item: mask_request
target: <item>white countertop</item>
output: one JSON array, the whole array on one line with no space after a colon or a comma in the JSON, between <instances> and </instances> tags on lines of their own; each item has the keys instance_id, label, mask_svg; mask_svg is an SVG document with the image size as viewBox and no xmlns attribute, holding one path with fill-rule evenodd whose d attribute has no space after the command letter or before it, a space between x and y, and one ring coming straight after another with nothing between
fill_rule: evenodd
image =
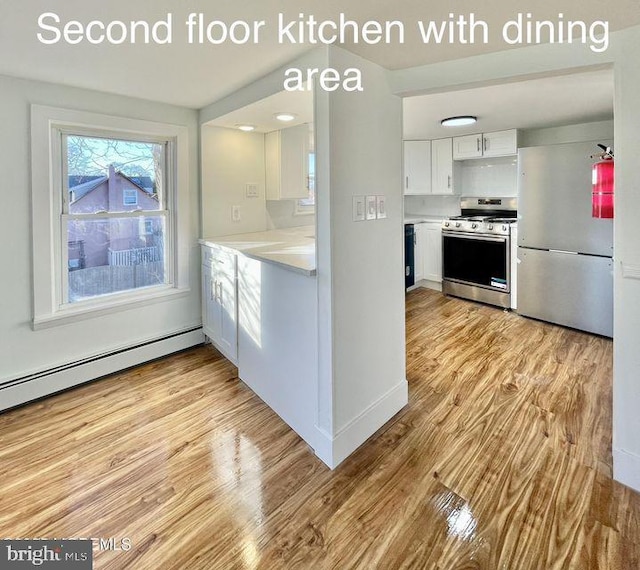
<instances>
[{"instance_id":1,"label":"white countertop","mask_svg":"<svg viewBox=\"0 0 640 570\"><path fill-rule=\"evenodd\" d=\"M316 275L315 226L304 226L302 227L291 228L200 239L198 243L208 246L217 246L232 250L254 259L274 264L289 270L311 276Z\"/></svg>"}]
</instances>

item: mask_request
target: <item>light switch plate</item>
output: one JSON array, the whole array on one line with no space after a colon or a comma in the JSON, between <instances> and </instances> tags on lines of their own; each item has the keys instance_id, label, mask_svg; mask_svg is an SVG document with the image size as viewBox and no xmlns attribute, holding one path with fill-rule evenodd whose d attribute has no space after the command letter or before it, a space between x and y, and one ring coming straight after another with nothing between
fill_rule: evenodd
<instances>
[{"instance_id":1,"label":"light switch plate","mask_svg":"<svg viewBox=\"0 0 640 570\"><path fill-rule=\"evenodd\" d=\"M377 218L379 219L383 219L387 217L386 208L386 198L384 195L380 195L376 197L377 199Z\"/></svg>"},{"instance_id":2,"label":"light switch plate","mask_svg":"<svg viewBox=\"0 0 640 570\"><path fill-rule=\"evenodd\" d=\"M238 206L232 206L232 221L235 222L239 222L241 219L240 211L240 207Z\"/></svg>"},{"instance_id":3,"label":"light switch plate","mask_svg":"<svg viewBox=\"0 0 640 570\"><path fill-rule=\"evenodd\" d=\"M375 220L377 217L377 196L366 196L366 212L365 214L366 220Z\"/></svg>"},{"instance_id":4,"label":"light switch plate","mask_svg":"<svg viewBox=\"0 0 640 570\"><path fill-rule=\"evenodd\" d=\"M365 221L365 196L353 196L353 221Z\"/></svg>"},{"instance_id":5,"label":"light switch plate","mask_svg":"<svg viewBox=\"0 0 640 570\"><path fill-rule=\"evenodd\" d=\"M248 183L245 185L246 197L251 198L257 198L259 195L258 184L256 183Z\"/></svg>"}]
</instances>

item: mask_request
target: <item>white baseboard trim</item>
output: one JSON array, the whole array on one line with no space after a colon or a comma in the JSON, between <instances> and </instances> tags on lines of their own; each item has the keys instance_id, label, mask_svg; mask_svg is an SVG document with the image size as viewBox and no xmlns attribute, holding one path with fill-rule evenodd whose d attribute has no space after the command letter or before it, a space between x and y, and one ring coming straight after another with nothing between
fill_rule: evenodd
<instances>
[{"instance_id":1,"label":"white baseboard trim","mask_svg":"<svg viewBox=\"0 0 640 570\"><path fill-rule=\"evenodd\" d=\"M424 280L420 282L420 286L424 288L431 289L437 291L442 292L442 283L443 282L439 281Z\"/></svg>"},{"instance_id":2,"label":"white baseboard trim","mask_svg":"<svg viewBox=\"0 0 640 570\"><path fill-rule=\"evenodd\" d=\"M130 348L73 365L55 370L50 373L43 373L26 378L21 381L17 380L4 387L0 387L0 411L9 409L26 403L70 388L75 386L178 351L203 343L205 338L201 329L195 329Z\"/></svg>"},{"instance_id":3,"label":"white baseboard trim","mask_svg":"<svg viewBox=\"0 0 640 570\"><path fill-rule=\"evenodd\" d=\"M326 457L326 451L322 450L322 456L316 449L316 453L331 469L335 468L358 448L372 435L403 408L408 402L408 381L403 380L382 396L339 430L333 439L331 457Z\"/></svg>"},{"instance_id":4,"label":"white baseboard trim","mask_svg":"<svg viewBox=\"0 0 640 570\"><path fill-rule=\"evenodd\" d=\"M315 440L316 445L312 448L318 458L329 467L333 469L332 465L333 461L332 459L333 455L333 441L331 437L327 432L316 425L317 436Z\"/></svg>"},{"instance_id":5,"label":"white baseboard trim","mask_svg":"<svg viewBox=\"0 0 640 570\"><path fill-rule=\"evenodd\" d=\"M640 492L640 456L628 452L623 450L613 448L613 478L617 481L639 492Z\"/></svg>"}]
</instances>

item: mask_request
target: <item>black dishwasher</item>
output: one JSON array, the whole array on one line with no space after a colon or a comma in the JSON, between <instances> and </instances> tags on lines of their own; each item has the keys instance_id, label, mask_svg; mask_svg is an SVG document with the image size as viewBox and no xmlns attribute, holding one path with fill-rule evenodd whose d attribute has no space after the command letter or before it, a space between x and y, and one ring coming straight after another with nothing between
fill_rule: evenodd
<instances>
[{"instance_id":1,"label":"black dishwasher","mask_svg":"<svg viewBox=\"0 0 640 570\"><path fill-rule=\"evenodd\" d=\"M411 287L415 284L415 267L414 263L415 243L415 229L413 224L405 224L405 245L404 249L405 253L405 288L407 289Z\"/></svg>"}]
</instances>

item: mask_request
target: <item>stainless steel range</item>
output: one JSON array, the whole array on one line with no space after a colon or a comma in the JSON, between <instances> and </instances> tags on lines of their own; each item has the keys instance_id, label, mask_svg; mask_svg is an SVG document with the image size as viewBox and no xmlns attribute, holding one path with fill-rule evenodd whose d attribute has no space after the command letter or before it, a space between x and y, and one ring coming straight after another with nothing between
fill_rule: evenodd
<instances>
[{"instance_id":1,"label":"stainless steel range","mask_svg":"<svg viewBox=\"0 0 640 570\"><path fill-rule=\"evenodd\" d=\"M511 307L511 231L517 219L517 198L461 198L461 216L445 219L442 224L443 250L443 293L450 295L465 298L507 308Z\"/></svg>"}]
</instances>

